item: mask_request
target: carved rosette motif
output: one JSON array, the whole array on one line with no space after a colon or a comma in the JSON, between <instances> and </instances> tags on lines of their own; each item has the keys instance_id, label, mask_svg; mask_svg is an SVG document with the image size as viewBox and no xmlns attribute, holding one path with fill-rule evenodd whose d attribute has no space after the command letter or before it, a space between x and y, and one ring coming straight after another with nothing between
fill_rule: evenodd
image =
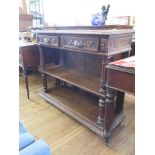
<instances>
[{"instance_id":1,"label":"carved rosette motif","mask_svg":"<svg viewBox=\"0 0 155 155\"><path fill-rule=\"evenodd\" d=\"M66 40L66 44L75 46L80 47L92 47L93 43L91 40L74 40L70 39L72 40L68 40L68 43Z\"/></svg>"},{"instance_id":2,"label":"carved rosette motif","mask_svg":"<svg viewBox=\"0 0 155 155\"><path fill-rule=\"evenodd\" d=\"M51 36L39 35L38 38L38 42L42 44L54 46L58 47L58 37L56 36Z\"/></svg>"}]
</instances>

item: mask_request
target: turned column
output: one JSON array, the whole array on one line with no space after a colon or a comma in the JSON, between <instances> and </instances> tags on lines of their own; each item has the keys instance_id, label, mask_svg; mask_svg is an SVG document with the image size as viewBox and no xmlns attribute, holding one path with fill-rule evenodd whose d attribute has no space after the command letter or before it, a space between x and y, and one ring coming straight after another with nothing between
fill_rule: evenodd
<instances>
[{"instance_id":1,"label":"turned column","mask_svg":"<svg viewBox=\"0 0 155 155\"><path fill-rule=\"evenodd\" d=\"M103 122L104 120L103 116L104 110L104 98L102 97L100 97L99 102L99 112L97 120L97 124L101 126L103 126Z\"/></svg>"},{"instance_id":2,"label":"turned column","mask_svg":"<svg viewBox=\"0 0 155 155\"><path fill-rule=\"evenodd\" d=\"M101 126L103 126L104 122L104 109L105 105L106 91L106 87L105 87L107 76L105 67L110 61L112 57L110 56L103 56L102 59L102 73L101 86L99 92L101 95L99 101L99 112L97 120L97 124Z\"/></svg>"},{"instance_id":3,"label":"turned column","mask_svg":"<svg viewBox=\"0 0 155 155\"><path fill-rule=\"evenodd\" d=\"M114 100L115 90L110 88L107 88L106 100L105 102L104 117L104 137L106 141L107 145L109 143L109 139L111 136L111 130L112 124L114 117L115 113L114 108Z\"/></svg>"},{"instance_id":4,"label":"turned column","mask_svg":"<svg viewBox=\"0 0 155 155\"><path fill-rule=\"evenodd\" d=\"M42 87L43 92L47 92L47 75L45 73L41 73L43 72L41 71L45 69L45 61L44 54L43 50L41 46L37 47L39 48L40 58L40 67L41 75L43 82L43 89Z\"/></svg>"}]
</instances>

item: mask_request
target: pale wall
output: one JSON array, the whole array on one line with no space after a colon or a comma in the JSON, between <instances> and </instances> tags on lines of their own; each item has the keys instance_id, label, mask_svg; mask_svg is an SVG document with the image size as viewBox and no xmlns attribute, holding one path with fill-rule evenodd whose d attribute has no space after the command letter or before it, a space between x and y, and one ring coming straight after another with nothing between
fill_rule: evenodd
<instances>
[{"instance_id":1,"label":"pale wall","mask_svg":"<svg viewBox=\"0 0 155 155\"><path fill-rule=\"evenodd\" d=\"M133 16L135 15L134 2L133 0L43 0L43 4L45 21L48 22L49 25L91 25L91 18L93 13L96 13L101 11L101 6L104 4L110 4L111 6L110 10L109 11L107 23L110 23L111 17L122 16Z\"/></svg>"}]
</instances>

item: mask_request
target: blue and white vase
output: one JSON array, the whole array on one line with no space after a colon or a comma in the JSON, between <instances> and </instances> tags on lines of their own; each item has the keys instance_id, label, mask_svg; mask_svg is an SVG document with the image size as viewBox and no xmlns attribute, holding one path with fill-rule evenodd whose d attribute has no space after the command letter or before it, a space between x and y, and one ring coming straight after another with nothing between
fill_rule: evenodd
<instances>
[{"instance_id":1,"label":"blue and white vase","mask_svg":"<svg viewBox=\"0 0 155 155\"><path fill-rule=\"evenodd\" d=\"M92 14L92 18L91 22L93 26L97 26L102 25L102 19L103 21L102 16L102 14L101 13L97 13L93 15Z\"/></svg>"}]
</instances>

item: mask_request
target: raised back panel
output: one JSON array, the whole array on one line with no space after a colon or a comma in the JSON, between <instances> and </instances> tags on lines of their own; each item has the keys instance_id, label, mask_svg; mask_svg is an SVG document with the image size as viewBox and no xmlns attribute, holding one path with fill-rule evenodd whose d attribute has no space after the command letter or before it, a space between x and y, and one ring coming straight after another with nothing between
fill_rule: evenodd
<instances>
[{"instance_id":1,"label":"raised back panel","mask_svg":"<svg viewBox=\"0 0 155 155\"><path fill-rule=\"evenodd\" d=\"M101 56L97 55L90 54L79 52L72 52L66 51L65 54L64 59L65 65L80 72L90 74L101 75L101 66L102 62L101 64L102 59Z\"/></svg>"},{"instance_id":2,"label":"raised back panel","mask_svg":"<svg viewBox=\"0 0 155 155\"><path fill-rule=\"evenodd\" d=\"M44 56L45 62L46 64L51 63L53 63L58 64L59 58L59 50L57 49L52 49L48 47L43 47L44 52Z\"/></svg>"}]
</instances>

